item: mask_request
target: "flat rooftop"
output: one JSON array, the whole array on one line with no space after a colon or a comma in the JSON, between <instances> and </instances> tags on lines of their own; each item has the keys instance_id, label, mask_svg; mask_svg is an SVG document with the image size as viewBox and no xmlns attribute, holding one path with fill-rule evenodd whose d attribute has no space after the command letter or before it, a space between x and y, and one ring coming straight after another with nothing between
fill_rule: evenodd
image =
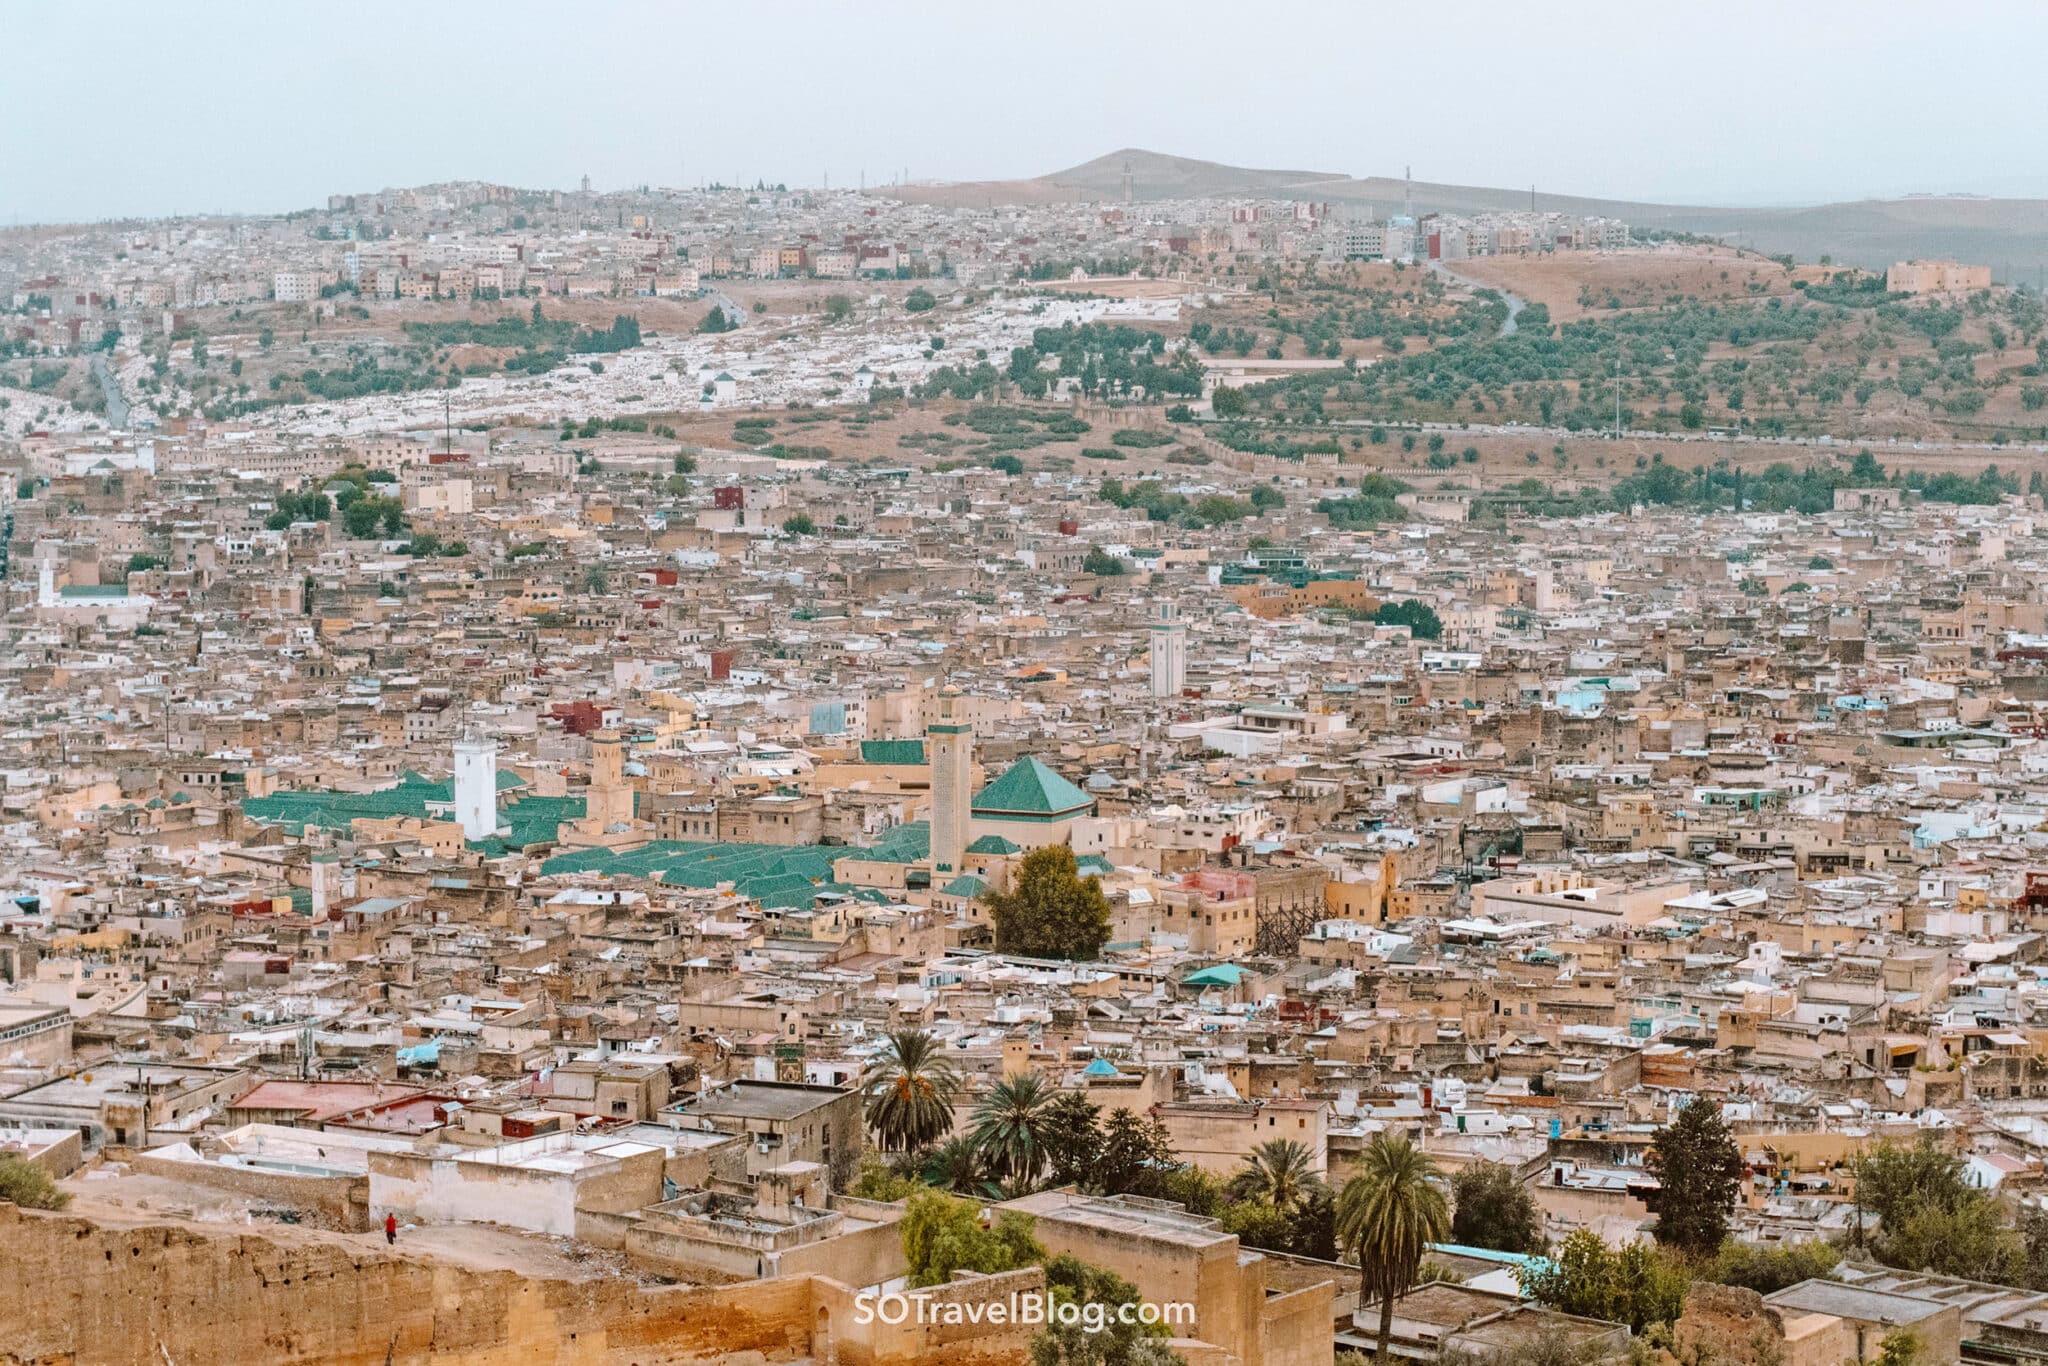
<instances>
[{"instance_id":1,"label":"flat rooftop","mask_svg":"<svg viewBox=\"0 0 2048 1366\"><path fill-rule=\"evenodd\" d=\"M1844 1284L1828 1280L1812 1279L1766 1296L1766 1302L1774 1306L1872 1323L1886 1321L1903 1324L1917 1322L1939 1314L1951 1306L1928 1299Z\"/></svg>"},{"instance_id":2,"label":"flat rooftop","mask_svg":"<svg viewBox=\"0 0 2048 1366\"><path fill-rule=\"evenodd\" d=\"M740 1080L670 1107L671 1113L718 1117L736 1117L774 1120L791 1120L854 1093L839 1088L804 1084Z\"/></svg>"},{"instance_id":3,"label":"flat rooftop","mask_svg":"<svg viewBox=\"0 0 2048 1366\"><path fill-rule=\"evenodd\" d=\"M1001 1203L1000 1209L1017 1211L1055 1223L1078 1224L1147 1241L1167 1243L1192 1250L1206 1250L1235 1239L1235 1235L1223 1232L1212 1219L1191 1214L1177 1206L1154 1206L1113 1198L1081 1196L1052 1190Z\"/></svg>"}]
</instances>

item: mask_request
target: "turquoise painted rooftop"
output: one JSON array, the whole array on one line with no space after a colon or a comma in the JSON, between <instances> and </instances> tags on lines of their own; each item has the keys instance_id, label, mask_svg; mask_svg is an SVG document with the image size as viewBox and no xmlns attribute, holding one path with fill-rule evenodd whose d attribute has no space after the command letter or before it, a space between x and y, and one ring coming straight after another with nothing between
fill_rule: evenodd
<instances>
[{"instance_id":1,"label":"turquoise painted rooftop","mask_svg":"<svg viewBox=\"0 0 2048 1366\"><path fill-rule=\"evenodd\" d=\"M1022 851L1022 846L1002 836L992 834L982 836L969 845L964 852L979 855L1014 855Z\"/></svg>"},{"instance_id":2,"label":"turquoise painted rooftop","mask_svg":"<svg viewBox=\"0 0 2048 1366\"><path fill-rule=\"evenodd\" d=\"M731 882L735 893L773 909L809 909L821 892L851 892L871 900L862 890L840 886L833 881L833 862L852 856L883 862L911 863L929 855L929 831L925 822L912 822L892 829L872 848L815 845L787 846L746 843L659 841L626 852L588 848L558 855L542 863L542 875L595 872L608 876L649 878L671 885L708 889Z\"/></svg>"},{"instance_id":3,"label":"turquoise painted rooftop","mask_svg":"<svg viewBox=\"0 0 2048 1366\"><path fill-rule=\"evenodd\" d=\"M987 889L987 883L976 874L961 874L940 890L940 894L954 897L977 898Z\"/></svg>"},{"instance_id":4,"label":"turquoise painted rooftop","mask_svg":"<svg viewBox=\"0 0 2048 1366\"><path fill-rule=\"evenodd\" d=\"M1236 986L1242 981L1246 971L1236 965L1227 963L1212 966L1191 974L1183 980L1183 985L1204 987L1211 986Z\"/></svg>"},{"instance_id":5,"label":"turquoise painted rooftop","mask_svg":"<svg viewBox=\"0 0 2048 1366\"><path fill-rule=\"evenodd\" d=\"M972 814L979 818L1056 818L1092 809L1094 803L1091 797L1040 760L1028 757L1018 761L975 796L972 802Z\"/></svg>"},{"instance_id":6,"label":"turquoise painted rooftop","mask_svg":"<svg viewBox=\"0 0 2048 1366\"><path fill-rule=\"evenodd\" d=\"M904 740L874 740L862 741L860 745L861 762L871 764L900 765L922 765L925 761L925 749L923 740L908 739Z\"/></svg>"}]
</instances>

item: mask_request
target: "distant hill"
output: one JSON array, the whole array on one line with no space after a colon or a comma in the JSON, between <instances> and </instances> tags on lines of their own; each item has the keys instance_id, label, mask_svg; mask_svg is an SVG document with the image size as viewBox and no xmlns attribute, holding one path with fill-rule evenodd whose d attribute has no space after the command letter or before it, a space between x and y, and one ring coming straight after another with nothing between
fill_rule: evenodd
<instances>
[{"instance_id":1,"label":"distant hill","mask_svg":"<svg viewBox=\"0 0 2048 1366\"><path fill-rule=\"evenodd\" d=\"M1634 226L1720 236L1771 255L1788 252L1808 262L1828 254L1838 261L1874 269L1913 257L1947 257L1991 266L2000 281L2036 283L2048 269L2048 200L1945 197L1869 200L1783 208L1737 208L1658 204L1583 196L1416 181L1412 188L1415 211L1463 214L1525 209L1622 218ZM1249 168L1126 148L1062 171L1031 179L895 186L874 193L952 207L1122 201L1127 167L1134 201L1249 196L1322 200L1376 217L1401 212L1407 188L1398 177L1355 177L1332 172Z\"/></svg>"}]
</instances>

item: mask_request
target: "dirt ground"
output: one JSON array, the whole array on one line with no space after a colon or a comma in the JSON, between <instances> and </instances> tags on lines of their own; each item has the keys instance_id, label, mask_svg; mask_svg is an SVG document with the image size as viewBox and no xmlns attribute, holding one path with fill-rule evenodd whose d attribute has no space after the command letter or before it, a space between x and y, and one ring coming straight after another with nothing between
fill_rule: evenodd
<instances>
[{"instance_id":1,"label":"dirt ground","mask_svg":"<svg viewBox=\"0 0 2048 1366\"><path fill-rule=\"evenodd\" d=\"M1623 309L1657 306L1690 296L1706 302L1789 296L1798 275L1764 256L1723 247L1665 246L1609 252L1573 252L1469 258L1451 263L1458 274L1510 291L1530 302L1546 304L1554 322L1565 322L1587 314L1611 311L1610 300Z\"/></svg>"}]
</instances>

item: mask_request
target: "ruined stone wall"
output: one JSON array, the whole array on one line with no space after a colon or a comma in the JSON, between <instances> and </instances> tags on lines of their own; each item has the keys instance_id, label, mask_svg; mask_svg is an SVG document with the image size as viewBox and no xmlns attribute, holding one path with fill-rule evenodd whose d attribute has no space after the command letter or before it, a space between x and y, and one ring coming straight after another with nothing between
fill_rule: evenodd
<instances>
[{"instance_id":1,"label":"ruined stone wall","mask_svg":"<svg viewBox=\"0 0 2048 1366\"><path fill-rule=\"evenodd\" d=\"M809 1356L860 1366L1027 1366L1027 1335L983 1326L916 1329L855 1325L854 1289L824 1277L794 1276L717 1288L645 1287L619 1276L569 1281L467 1267L333 1234L297 1228L263 1236L163 1225L122 1228L0 1204L0 1366L245 1366L628 1366L779 1362ZM947 1286L949 1296L1008 1295L1011 1277L989 1277L981 1287ZM1036 1268L1015 1275L1038 1285Z\"/></svg>"},{"instance_id":2,"label":"ruined stone wall","mask_svg":"<svg viewBox=\"0 0 2048 1366\"><path fill-rule=\"evenodd\" d=\"M572 1282L469 1269L314 1233L296 1233L287 1240L158 1226L123 1229L0 1205L0 1245L7 1248L7 1274L0 1276L0 1364L52 1366L91 1362L112 1366L238 1366L253 1362L339 1366L433 1363L437 1366L610 1366L631 1361L649 1366L732 1360L757 1351L772 1361L808 1353L814 1282L800 1277L716 1290L645 1288L620 1278Z\"/></svg>"}]
</instances>

